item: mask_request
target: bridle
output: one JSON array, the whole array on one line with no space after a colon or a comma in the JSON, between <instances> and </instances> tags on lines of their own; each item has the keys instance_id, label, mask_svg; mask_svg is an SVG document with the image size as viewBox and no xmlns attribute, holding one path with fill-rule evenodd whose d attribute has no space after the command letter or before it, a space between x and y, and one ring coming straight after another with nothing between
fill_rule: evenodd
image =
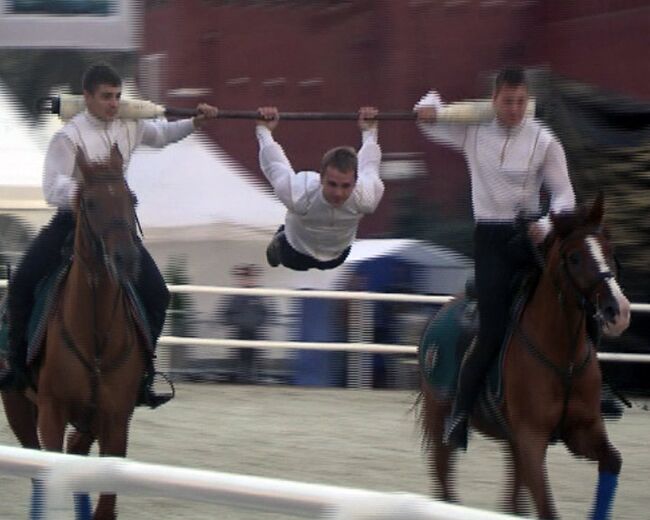
<instances>
[{"instance_id":1,"label":"bridle","mask_svg":"<svg viewBox=\"0 0 650 520\"><path fill-rule=\"evenodd\" d=\"M124 344L118 356L109 364L105 364L103 357L108 343L117 339L111 334L112 328L102 334L98 333L98 274L92 272L93 268L79 252L76 243L74 258L81 262L89 273L88 281L92 291L93 340L92 349L92 360L85 355L76 343L65 323L60 303L55 311L61 328L61 338L63 343L90 375L90 404L86 412L86 424L90 424L98 406L99 380L101 375L117 369L124 365L131 355L136 343L128 332L136 327L134 319L130 312L126 313L128 321L122 341ZM113 218L97 233L90 220L87 204L82 194L80 195L77 216L82 232L89 242L95 258L99 259L109 273L113 270L106 244L108 238L113 232L125 230L137 238L135 223L139 225L135 208L135 195L129 189L129 196L133 199L132 217ZM115 317L120 304L124 299L125 290L122 284L117 281L120 286L116 293L110 306L110 316L108 322L111 328L116 321ZM103 180L118 180L117 176L104 176ZM120 175L120 179L126 184L124 177Z\"/></svg>"},{"instance_id":2,"label":"bridle","mask_svg":"<svg viewBox=\"0 0 650 520\"><path fill-rule=\"evenodd\" d=\"M102 264L111 271L111 265L106 246L106 240L113 232L125 230L132 236L137 237L136 225L140 228L135 209L135 202L132 211L132 219L128 219L127 217L113 218L103 228L99 234L95 231L89 218L89 212L83 194L79 199L79 205L78 216L84 234L89 240L96 259L101 259ZM103 180L122 180L126 186L126 183L122 175L118 176L103 176ZM130 197L135 201L136 199L134 193L127 187ZM75 245L75 257L82 258L78 253Z\"/></svg>"},{"instance_id":3,"label":"bridle","mask_svg":"<svg viewBox=\"0 0 650 520\"><path fill-rule=\"evenodd\" d=\"M563 275L567 279L579 306L587 311L593 311L594 316L600 316L600 312L597 305L592 300L596 291L602 284L615 277L615 273L612 272L611 268L600 272L596 275L594 281L587 287L581 287L572 272L569 266L569 258L570 252L563 250L563 244L573 238L574 233L563 239L560 245L560 265ZM556 280L556 285L561 293L562 292L558 283ZM593 235L599 235L603 232L597 231Z\"/></svg>"},{"instance_id":4,"label":"bridle","mask_svg":"<svg viewBox=\"0 0 650 520\"><path fill-rule=\"evenodd\" d=\"M579 346L578 343L582 329L586 319L587 313L591 313L600 323L603 319L597 303L593 303L593 297L599 287L608 280L615 276L611 269L599 272L594 281L587 287L581 287L569 266L569 257L572 251L567 250L566 244L575 239L578 231L559 239L559 275L565 278L568 283L563 284L557 274L551 278L556 289L558 303L568 312L568 303L564 287L569 287L581 313L575 330L571 330L571 324L565 320L570 343L569 362L566 366L560 366L552 360L537 347L530 337L523 329L520 320L515 325L515 330L519 335L528 351L545 366L557 375L561 381L564 388L562 415L555 429L555 434L559 435L563 428L568 412L568 404L574 379L580 375L586 369L599 346L601 337L599 332L595 346L588 338L588 343L586 355L582 360L575 362ZM537 262L543 271L546 266L546 260L536 251ZM594 235L600 235L602 231L596 231ZM581 230L581 235L589 235ZM567 312L561 313L567 317Z\"/></svg>"}]
</instances>

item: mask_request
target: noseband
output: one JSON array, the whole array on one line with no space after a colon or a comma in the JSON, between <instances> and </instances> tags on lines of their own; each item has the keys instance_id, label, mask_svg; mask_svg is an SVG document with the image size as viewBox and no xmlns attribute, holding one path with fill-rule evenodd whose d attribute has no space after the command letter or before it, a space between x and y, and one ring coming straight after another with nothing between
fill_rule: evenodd
<instances>
[{"instance_id":1,"label":"noseband","mask_svg":"<svg viewBox=\"0 0 650 520\"><path fill-rule=\"evenodd\" d=\"M560 264L561 270L568 281L578 302L579 308L593 312L595 316L599 313L597 305L592 300L595 292L602 284L611 279L615 278L615 275L609 267L606 271L601 271L595 276L595 280L587 287L581 287L572 273L570 268L568 267L569 261L568 257L569 253L563 250L560 256ZM560 296L562 296L562 290L560 284L556 283ZM564 243L573 237L571 235L561 241ZM559 248L562 250L562 244Z\"/></svg>"}]
</instances>

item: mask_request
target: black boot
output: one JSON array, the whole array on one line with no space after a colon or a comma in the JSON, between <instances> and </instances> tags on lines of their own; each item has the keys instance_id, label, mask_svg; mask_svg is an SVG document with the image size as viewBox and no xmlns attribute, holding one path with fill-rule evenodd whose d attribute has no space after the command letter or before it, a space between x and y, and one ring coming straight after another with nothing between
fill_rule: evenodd
<instances>
[{"instance_id":1,"label":"black boot","mask_svg":"<svg viewBox=\"0 0 650 520\"><path fill-rule=\"evenodd\" d=\"M452 416L446 418L443 436L443 444L448 446L466 451L468 443L468 418L466 414L462 412L450 415Z\"/></svg>"},{"instance_id":2,"label":"black boot","mask_svg":"<svg viewBox=\"0 0 650 520\"><path fill-rule=\"evenodd\" d=\"M29 384L29 380L25 363L26 352L26 347L11 345L11 342L9 346L10 352L4 366L0 370L0 390L14 390L23 391Z\"/></svg>"},{"instance_id":3,"label":"black boot","mask_svg":"<svg viewBox=\"0 0 650 520\"><path fill-rule=\"evenodd\" d=\"M152 409L154 409L170 401L175 396L175 390L173 385L169 379L163 374L155 371L152 361L145 372L142 382L136 406L146 406ZM161 376L170 386L171 391L167 393L163 393L159 394L155 393L153 386L157 375Z\"/></svg>"},{"instance_id":4,"label":"black boot","mask_svg":"<svg viewBox=\"0 0 650 520\"><path fill-rule=\"evenodd\" d=\"M156 372L154 364L155 354L155 347L158 339L161 334L164 321L164 315L162 319L158 319L150 313L149 317L152 337L152 343L154 351L148 359L147 364L141 385L136 406L146 406L152 409L159 407L171 400L175 394L175 390L171 381L162 373ZM154 390L154 384L157 375L164 379L169 386L171 391L167 393L160 394L156 394Z\"/></svg>"},{"instance_id":5,"label":"black boot","mask_svg":"<svg viewBox=\"0 0 650 520\"><path fill-rule=\"evenodd\" d=\"M29 384L29 379L27 373L26 361L27 353L27 343L24 338L26 328L21 321L15 320L5 325L9 328L7 341L8 343L8 353L5 365L0 371L0 390L24 390Z\"/></svg>"},{"instance_id":6,"label":"black boot","mask_svg":"<svg viewBox=\"0 0 650 520\"><path fill-rule=\"evenodd\" d=\"M267 263L272 267L278 267L281 263L281 246L280 242L281 238L284 234L284 230L275 235L267 247L266 252Z\"/></svg>"}]
</instances>

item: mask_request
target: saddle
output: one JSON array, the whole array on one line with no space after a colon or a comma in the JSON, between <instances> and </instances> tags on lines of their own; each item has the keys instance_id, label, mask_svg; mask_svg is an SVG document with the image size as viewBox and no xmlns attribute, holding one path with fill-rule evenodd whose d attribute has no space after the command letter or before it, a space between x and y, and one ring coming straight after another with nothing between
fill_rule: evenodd
<instances>
[{"instance_id":1,"label":"saddle","mask_svg":"<svg viewBox=\"0 0 650 520\"><path fill-rule=\"evenodd\" d=\"M71 260L66 260L51 274L39 282L35 290L34 301L27 330L27 356L26 360L27 366L33 364L40 354L43 345L48 322L56 307L61 289L62 289L71 265ZM146 341L147 352L152 356L154 351L153 331L151 330L145 309L132 285L126 285L125 289L129 299L135 322ZM0 305L0 359L8 359L8 337L9 319L6 305L3 301Z\"/></svg>"},{"instance_id":2,"label":"saddle","mask_svg":"<svg viewBox=\"0 0 650 520\"><path fill-rule=\"evenodd\" d=\"M479 327L479 315L477 302L472 286L466 288L465 293L443 308L427 325L419 349L420 365L428 383L443 398L452 400L456 398L457 385L461 363L466 352L477 339ZM501 412L504 397L502 384L503 366L508 344L525 306L538 278L532 273L517 279L518 288L511 312L510 323L499 355L490 368L473 413L478 414L482 421L496 426L502 435L508 436L509 431L507 423Z\"/></svg>"}]
</instances>

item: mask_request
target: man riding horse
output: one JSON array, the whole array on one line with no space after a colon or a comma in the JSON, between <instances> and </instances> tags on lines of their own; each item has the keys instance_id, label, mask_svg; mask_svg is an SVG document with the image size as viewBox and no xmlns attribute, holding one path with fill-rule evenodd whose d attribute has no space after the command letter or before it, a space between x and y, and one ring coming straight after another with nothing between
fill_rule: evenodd
<instances>
[{"instance_id":1,"label":"man riding horse","mask_svg":"<svg viewBox=\"0 0 650 520\"><path fill-rule=\"evenodd\" d=\"M30 382L26 371L27 343L27 329L34 302L34 293L38 283L56 270L63 263L62 251L76 227L72 210L78 191L79 173L76 159L79 149L90 162L103 162L110 156L112 147L116 145L123 158L125 171L134 150L141 144L159 148L187 137L206 120L217 115L217 108L204 104L198 104L198 115L192 119L175 122L135 120L122 120L117 117L122 90L122 80L116 71L107 64L99 63L91 66L84 75L82 84L86 110L73 118L51 138L45 159L43 187L46 202L57 207L57 212L33 241L11 279L8 296L9 328L9 370L0 383L0 387L25 388ZM152 342L154 346L161 333L170 296L162 276L152 258L138 239L141 261L135 288L145 309L151 330ZM139 402L154 408L166 402L170 397L157 395L153 391L154 361L150 359Z\"/></svg>"},{"instance_id":2,"label":"man riding horse","mask_svg":"<svg viewBox=\"0 0 650 520\"><path fill-rule=\"evenodd\" d=\"M514 224L520 215L531 216L540 213L540 189L543 184L550 194L550 210L554 213L568 212L575 208L575 197L568 173L564 151L558 139L537 120L525 117L529 94L524 72L520 69L505 69L497 75L493 95L493 104L496 116L492 122L473 125L445 124L436 122L436 112L443 106L439 95L431 90L416 106L418 125L427 137L462 152L470 168L473 212L476 223L474 236L475 254L475 276L480 318L478 341L464 358L458 382L457 398L445 432L445 443L466 448L468 416L471 412L491 362L499 352L506 332L513 295L510 282L522 266L522 258L527 255L520 242L513 252L519 228ZM540 244L551 228L551 222L547 216L529 224L528 232L534 243Z\"/></svg>"}]
</instances>

